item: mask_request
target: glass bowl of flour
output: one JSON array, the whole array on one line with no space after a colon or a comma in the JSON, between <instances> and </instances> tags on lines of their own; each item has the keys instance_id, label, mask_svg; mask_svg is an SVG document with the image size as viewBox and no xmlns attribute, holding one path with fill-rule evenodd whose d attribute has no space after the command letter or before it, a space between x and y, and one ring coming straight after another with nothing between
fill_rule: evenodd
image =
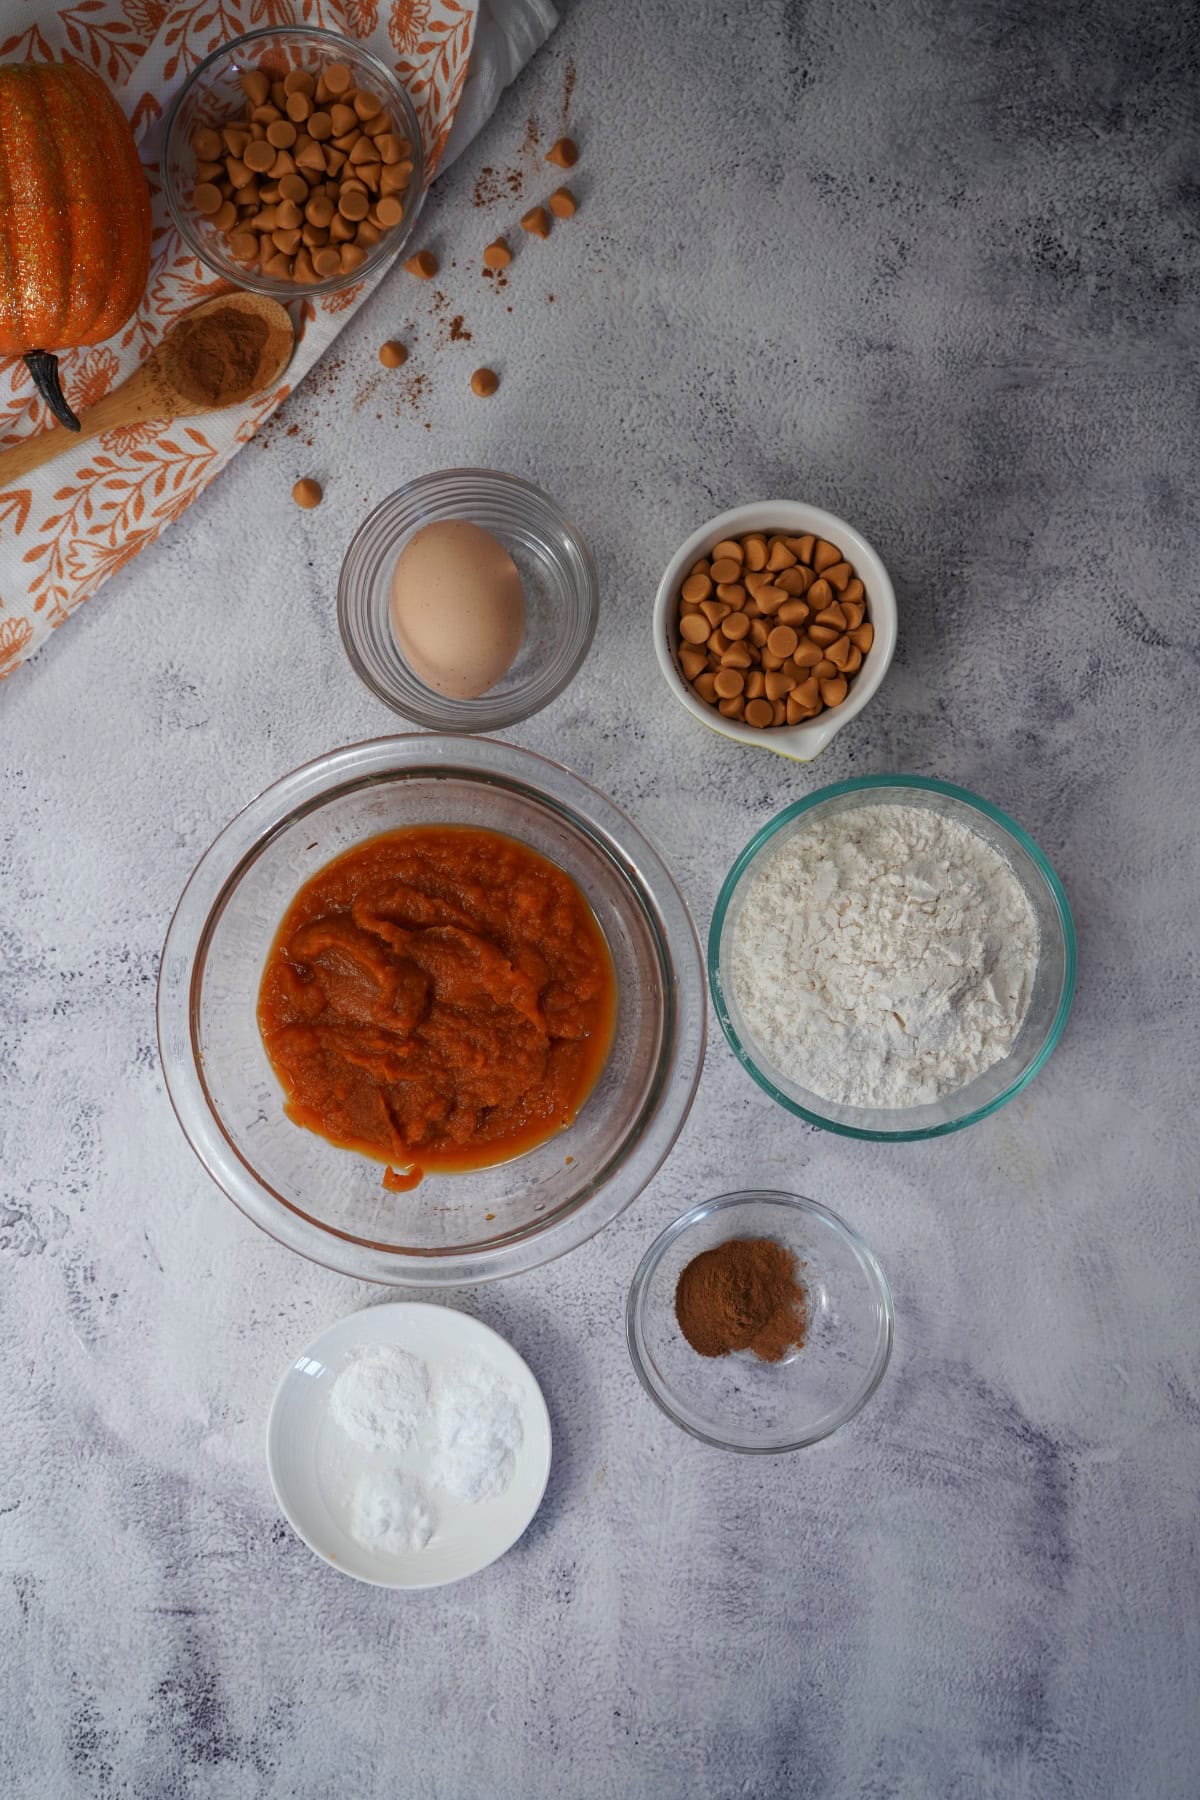
<instances>
[{"instance_id":1,"label":"glass bowl of flour","mask_svg":"<svg viewBox=\"0 0 1200 1800\"><path fill-rule=\"evenodd\" d=\"M757 1083L785 1108L819 1127L860 1139L905 1140L944 1135L988 1116L1025 1087L1049 1057L1066 1023L1075 981L1076 939L1066 894L1045 855L1017 824L983 799L951 784L910 776L870 776L827 787L786 809L759 832L736 860L721 890L710 930L708 960L715 1011L735 1054Z\"/></svg>"}]
</instances>

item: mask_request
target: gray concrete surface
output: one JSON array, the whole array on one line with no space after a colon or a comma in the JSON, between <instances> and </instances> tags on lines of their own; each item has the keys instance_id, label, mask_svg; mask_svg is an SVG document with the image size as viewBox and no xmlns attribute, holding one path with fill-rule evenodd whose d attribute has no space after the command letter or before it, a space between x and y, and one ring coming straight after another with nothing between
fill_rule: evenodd
<instances>
[{"instance_id":1,"label":"gray concrete surface","mask_svg":"<svg viewBox=\"0 0 1200 1800\"><path fill-rule=\"evenodd\" d=\"M1190 1796L1200 1789L1196 1105L1197 42L1185 7L812 3L787 6L578 6L428 207L426 236L444 260L446 305L398 271L351 324L326 365L177 527L86 606L0 699L0 1306L7 1399L0 1464L0 1789L23 1796L437 1796L439 1800L778 1800L782 1796ZM198 853L246 798L307 757L394 726L341 660L332 605L339 556L364 510L413 473L462 461L514 469L559 495L596 546L605 604L594 653L571 690L513 737L576 765L657 838L705 929L721 875L750 832L796 795L857 771L913 770L961 781L1013 812L1056 862L1074 905L1082 948L1079 999L1059 1052L1023 1098L974 1131L934 1145L862 1146L811 1132L776 1110L713 1041L696 1109L670 1164L621 1221L556 1267L460 1297L531 1359L552 1408L558 1456L543 1513L510 1557L460 1588L406 1599L352 1585L313 1559L276 1515L261 1455L265 1412L279 1370L325 1323L377 1296L290 1256L244 1222L195 1164L167 1106L153 1038L155 962L172 905ZM871 1408L823 1449L789 1458L742 1461L685 1439L641 1395L621 1340L625 1288L648 1240L694 1198L756 1179L821 1197L861 1228L893 1279L899 1320L893 1367ZM681 535L725 503L775 494L805 496L858 522L892 568L903 613L897 665L870 712L811 770L722 746L667 700L647 647L648 602ZM472 203L481 168L526 170L524 205L547 185L526 122L556 134L572 61L580 217L526 245L499 296L477 274L479 248L521 208ZM377 345L398 334L414 351L401 377L379 373ZM326 484L322 509L298 515L288 490L308 473ZM486 405L466 385L481 361L504 378ZM460 312L472 341L445 341Z\"/></svg>"}]
</instances>

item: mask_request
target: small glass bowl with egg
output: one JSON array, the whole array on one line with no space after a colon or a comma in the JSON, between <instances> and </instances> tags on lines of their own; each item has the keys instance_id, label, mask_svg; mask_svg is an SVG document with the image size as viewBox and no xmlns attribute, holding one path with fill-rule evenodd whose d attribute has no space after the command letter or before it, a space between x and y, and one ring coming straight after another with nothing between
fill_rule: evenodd
<instances>
[{"instance_id":1,"label":"small glass bowl with egg","mask_svg":"<svg viewBox=\"0 0 1200 1800\"><path fill-rule=\"evenodd\" d=\"M338 624L350 664L372 692L394 711L427 730L482 734L511 726L539 711L568 686L588 653L598 617L599 594L595 560L578 531L547 494L517 477L490 470L450 469L416 478L383 501L358 528L344 558L338 584Z\"/></svg>"}]
</instances>

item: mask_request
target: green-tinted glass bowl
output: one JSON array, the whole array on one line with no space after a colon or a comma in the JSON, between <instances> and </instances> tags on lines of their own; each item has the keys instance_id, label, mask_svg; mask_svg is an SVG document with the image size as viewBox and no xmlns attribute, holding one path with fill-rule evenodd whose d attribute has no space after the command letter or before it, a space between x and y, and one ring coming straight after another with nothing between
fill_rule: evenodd
<instances>
[{"instance_id":1,"label":"green-tinted glass bowl","mask_svg":"<svg viewBox=\"0 0 1200 1800\"><path fill-rule=\"evenodd\" d=\"M942 1136L988 1117L1025 1088L1044 1065L1063 1032L1073 996L1076 967L1076 938L1069 906L1056 872L1031 838L1007 815L976 795L951 784L915 776L877 774L828 786L787 808L756 834L731 867L718 898L708 939L708 966L715 1012L735 1054L754 1080L783 1107L814 1125L846 1136L882 1141L903 1141ZM938 810L982 836L1004 858L1025 888L1039 926L1039 955L1030 1002L1022 1027L1009 1054L964 1087L936 1101L900 1110L840 1105L813 1094L799 1080L775 1067L756 1043L724 978L732 931L753 874L792 837L809 827L815 818L886 802Z\"/></svg>"}]
</instances>

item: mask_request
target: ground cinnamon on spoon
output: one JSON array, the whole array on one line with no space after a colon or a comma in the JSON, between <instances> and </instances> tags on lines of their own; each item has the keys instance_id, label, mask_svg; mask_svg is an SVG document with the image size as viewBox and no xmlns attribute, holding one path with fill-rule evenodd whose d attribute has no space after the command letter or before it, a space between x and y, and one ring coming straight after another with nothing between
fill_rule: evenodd
<instances>
[{"instance_id":1,"label":"ground cinnamon on spoon","mask_svg":"<svg viewBox=\"0 0 1200 1800\"><path fill-rule=\"evenodd\" d=\"M694 1257L681 1272L675 1294L676 1317L686 1341L702 1356L716 1357L740 1350L752 1350L762 1361L777 1362L804 1343L807 1327L805 1290L798 1278L795 1254L771 1239L731 1239Z\"/></svg>"},{"instance_id":2,"label":"ground cinnamon on spoon","mask_svg":"<svg viewBox=\"0 0 1200 1800\"><path fill-rule=\"evenodd\" d=\"M189 392L216 407L231 397L253 392L270 328L266 319L259 314L233 306L209 310L192 319L183 318L173 335L171 351L178 374L186 381Z\"/></svg>"}]
</instances>

